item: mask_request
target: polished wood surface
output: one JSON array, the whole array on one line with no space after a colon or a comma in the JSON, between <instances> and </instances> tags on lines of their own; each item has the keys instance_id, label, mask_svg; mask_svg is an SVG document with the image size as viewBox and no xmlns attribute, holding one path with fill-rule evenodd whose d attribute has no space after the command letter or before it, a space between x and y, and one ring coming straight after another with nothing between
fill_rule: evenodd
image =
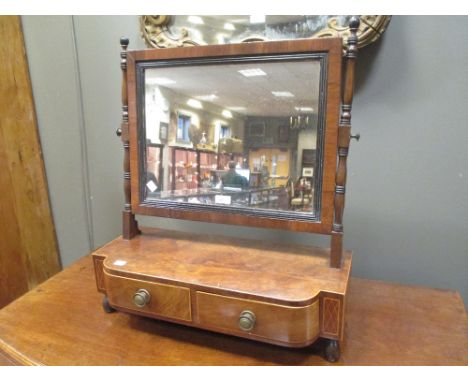
<instances>
[{"instance_id":1,"label":"polished wood surface","mask_svg":"<svg viewBox=\"0 0 468 382\"><path fill-rule=\"evenodd\" d=\"M155 317L161 316L186 321L191 321L190 290L187 288L144 281L130 279L128 278L105 274L105 284L108 298L111 305L117 307L138 313L142 312ZM133 294L140 289L143 289L149 292L151 299L147 305L137 310L133 302Z\"/></svg>"},{"instance_id":2,"label":"polished wood surface","mask_svg":"<svg viewBox=\"0 0 468 382\"><path fill-rule=\"evenodd\" d=\"M0 247L0 308L61 270L53 220L48 195L48 190L37 125L27 59L24 44L20 18L15 16L1 16L0 21L0 33L2 40L0 47L0 159L1 166L0 175L0 230L1 234Z\"/></svg>"},{"instance_id":3,"label":"polished wood surface","mask_svg":"<svg viewBox=\"0 0 468 382\"><path fill-rule=\"evenodd\" d=\"M165 49L154 49L138 51L128 51L127 57L128 122L130 138L130 160L131 198L132 212L138 214L229 224L243 225L327 234L331 234L334 211L335 181L337 158L337 146L341 96L342 74L342 38L324 38L322 39L306 39L286 41L255 42L249 43L189 47ZM232 212L228 213L197 210L180 207L176 208L164 208L146 205L140 199L140 162L141 154L138 143L137 97L136 74L136 63L161 60L182 59L189 60L193 58L208 57L225 57L255 55L288 54L311 52L328 52L327 67L328 82L326 92L327 94L323 160L323 171L320 221L315 222L262 217Z\"/></svg>"},{"instance_id":4,"label":"polished wood surface","mask_svg":"<svg viewBox=\"0 0 468 382\"><path fill-rule=\"evenodd\" d=\"M346 252L343 269L335 269L328 266L328 249L294 244L271 243L228 237L191 234L182 232L143 228L142 234L129 241L120 237L105 245L94 252L97 257L105 256L104 269L107 273L130 278L138 277L143 280L190 287L195 286L206 292L223 294L242 298L255 296L261 301L294 306L309 306L321 291L332 291L341 295L345 294L351 266L351 252Z\"/></svg>"},{"instance_id":5,"label":"polished wood surface","mask_svg":"<svg viewBox=\"0 0 468 382\"><path fill-rule=\"evenodd\" d=\"M279 305L223 296L201 292L197 292L196 297L198 315L201 326L214 330L221 329L224 333L244 336L248 338L295 347L301 347L312 344L319 335L319 300L306 307L288 307ZM256 321L254 327L246 333L239 328L239 313L246 310L255 313Z\"/></svg>"},{"instance_id":6,"label":"polished wood surface","mask_svg":"<svg viewBox=\"0 0 468 382\"><path fill-rule=\"evenodd\" d=\"M102 295L96 291L93 264L90 257L85 257L73 265L0 311L0 362L6 358L20 364L31 363L53 365L327 365L316 346L300 349L289 349L124 313L105 314L101 306ZM341 345L342 355L338 365L468 365L468 318L459 293L352 278L348 295L345 332L345 340Z\"/></svg>"},{"instance_id":7,"label":"polished wood surface","mask_svg":"<svg viewBox=\"0 0 468 382\"><path fill-rule=\"evenodd\" d=\"M349 149L351 125L351 113L354 88L355 67L357 55L358 39L357 33L359 26L359 17L353 17L350 22L350 34L347 41L347 49L345 57L345 62L344 85L342 91L342 99L338 138L338 163L336 171L336 181L334 207L334 217L331 241L331 247L330 266L339 268L341 265L343 249L343 215L345 203L345 191L347 172L347 158Z\"/></svg>"},{"instance_id":8,"label":"polished wood surface","mask_svg":"<svg viewBox=\"0 0 468 382\"><path fill-rule=\"evenodd\" d=\"M266 243L229 237L190 234L181 232L144 228L142 234L129 241L121 236L93 253L97 289L107 295L111 306L119 310L186 324L198 327L291 347L307 346L319 337L341 340L343 336L344 304L351 266L352 253L346 252L342 269L329 268L327 249L290 244ZM237 321L243 310L250 310L259 316L259 325L247 333L239 329ZM154 298L147 306L140 308L132 303L132 296L140 289L146 289Z\"/></svg>"}]
</instances>

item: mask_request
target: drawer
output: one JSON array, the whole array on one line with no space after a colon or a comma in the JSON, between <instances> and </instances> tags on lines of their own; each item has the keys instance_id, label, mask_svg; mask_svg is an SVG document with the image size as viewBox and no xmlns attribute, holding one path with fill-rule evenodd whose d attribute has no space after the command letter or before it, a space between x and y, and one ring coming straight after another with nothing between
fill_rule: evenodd
<instances>
[{"instance_id":1,"label":"drawer","mask_svg":"<svg viewBox=\"0 0 468 382\"><path fill-rule=\"evenodd\" d=\"M107 296L111 305L117 307L139 311L151 316L187 321L191 321L190 291L188 288L139 280L112 275L104 272L104 279ZM137 301L141 303L147 292L149 299L144 302L144 306L137 306L134 301L135 294L142 290L146 291L137 296Z\"/></svg>"},{"instance_id":2,"label":"drawer","mask_svg":"<svg viewBox=\"0 0 468 382\"><path fill-rule=\"evenodd\" d=\"M294 346L304 345L315 340L319 333L319 304L318 300L307 306L301 307L294 307L223 296L202 292L196 292L196 299L200 326L215 330L218 329L223 332L261 339L286 345L290 344ZM243 313L242 323L245 329L240 328L240 320Z\"/></svg>"}]
</instances>

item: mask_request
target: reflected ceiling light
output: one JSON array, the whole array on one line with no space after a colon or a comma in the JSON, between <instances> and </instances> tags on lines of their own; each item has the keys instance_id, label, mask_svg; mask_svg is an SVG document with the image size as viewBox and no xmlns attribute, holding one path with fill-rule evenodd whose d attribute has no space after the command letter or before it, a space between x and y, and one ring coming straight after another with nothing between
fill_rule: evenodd
<instances>
[{"instance_id":1,"label":"reflected ceiling light","mask_svg":"<svg viewBox=\"0 0 468 382\"><path fill-rule=\"evenodd\" d=\"M159 77L151 78L151 77L147 79L146 82L151 85L168 85L176 83L177 82L173 80L165 77Z\"/></svg>"},{"instance_id":2,"label":"reflected ceiling light","mask_svg":"<svg viewBox=\"0 0 468 382\"><path fill-rule=\"evenodd\" d=\"M245 111L246 109L246 107L238 106L230 106L226 108L233 111Z\"/></svg>"},{"instance_id":3,"label":"reflected ceiling light","mask_svg":"<svg viewBox=\"0 0 468 382\"><path fill-rule=\"evenodd\" d=\"M250 23L253 24L261 23L265 23L265 19L266 19L265 15L250 15Z\"/></svg>"},{"instance_id":4,"label":"reflected ceiling light","mask_svg":"<svg viewBox=\"0 0 468 382\"><path fill-rule=\"evenodd\" d=\"M187 101L187 105L197 109L202 109L203 107L202 103L199 101L195 99L190 99Z\"/></svg>"},{"instance_id":5,"label":"reflected ceiling light","mask_svg":"<svg viewBox=\"0 0 468 382\"><path fill-rule=\"evenodd\" d=\"M241 24L249 23L249 17L241 17L239 18L232 18L228 20L232 23L243 23Z\"/></svg>"},{"instance_id":6,"label":"reflected ceiling light","mask_svg":"<svg viewBox=\"0 0 468 382\"><path fill-rule=\"evenodd\" d=\"M293 96L295 95L288 91L272 91L271 93L276 97L295 97Z\"/></svg>"},{"instance_id":7,"label":"reflected ceiling light","mask_svg":"<svg viewBox=\"0 0 468 382\"><path fill-rule=\"evenodd\" d=\"M301 112L312 112L315 110L311 107L295 107L295 110Z\"/></svg>"},{"instance_id":8,"label":"reflected ceiling light","mask_svg":"<svg viewBox=\"0 0 468 382\"><path fill-rule=\"evenodd\" d=\"M224 44L225 42L225 35L224 35L220 33L216 35L216 39L218 44Z\"/></svg>"},{"instance_id":9,"label":"reflected ceiling light","mask_svg":"<svg viewBox=\"0 0 468 382\"><path fill-rule=\"evenodd\" d=\"M253 69L249 69L239 70L238 72L245 76L245 77L262 76L268 75L261 69L257 68L251 68Z\"/></svg>"},{"instance_id":10,"label":"reflected ceiling light","mask_svg":"<svg viewBox=\"0 0 468 382\"><path fill-rule=\"evenodd\" d=\"M219 97L215 94L211 94L207 95L203 95L197 96L195 98L202 101L206 101L211 102L218 98Z\"/></svg>"},{"instance_id":11,"label":"reflected ceiling light","mask_svg":"<svg viewBox=\"0 0 468 382\"><path fill-rule=\"evenodd\" d=\"M202 18L198 16L188 16L187 20L191 23L195 24L200 25L204 24L204 22Z\"/></svg>"},{"instance_id":12,"label":"reflected ceiling light","mask_svg":"<svg viewBox=\"0 0 468 382\"><path fill-rule=\"evenodd\" d=\"M235 30L235 26L231 23L228 22L224 24L224 28L225 30L229 30L231 31Z\"/></svg>"},{"instance_id":13,"label":"reflected ceiling light","mask_svg":"<svg viewBox=\"0 0 468 382\"><path fill-rule=\"evenodd\" d=\"M223 110L222 113L222 115L226 118L232 118L233 116L231 112L232 111L227 110Z\"/></svg>"}]
</instances>

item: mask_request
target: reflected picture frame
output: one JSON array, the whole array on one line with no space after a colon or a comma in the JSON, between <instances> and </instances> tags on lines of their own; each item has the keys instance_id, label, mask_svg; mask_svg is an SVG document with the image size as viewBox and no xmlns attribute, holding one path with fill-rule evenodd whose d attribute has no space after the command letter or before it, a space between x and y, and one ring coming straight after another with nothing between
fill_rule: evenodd
<instances>
[{"instance_id":1,"label":"reflected picture frame","mask_svg":"<svg viewBox=\"0 0 468 382\"><path fill-rule=\"evenodd\" d=\"M281 125L278 129L278 143L281 144L287 144L289 141L289 130L290 130L289 126L285 125Z\"/></svg>"},{"instance_id":2,"label":"reflected picture frame","mask_svg":"<svg viewBox=\"0 0 468 382\"><path fill-rule=\"evenodd\" d=\"M254 121L256 122L251 122L249 125L249 136L252 137L258 137L258 138L266 136L265 135L265 122L259 121Z\"/></svg>"}]
</instances>

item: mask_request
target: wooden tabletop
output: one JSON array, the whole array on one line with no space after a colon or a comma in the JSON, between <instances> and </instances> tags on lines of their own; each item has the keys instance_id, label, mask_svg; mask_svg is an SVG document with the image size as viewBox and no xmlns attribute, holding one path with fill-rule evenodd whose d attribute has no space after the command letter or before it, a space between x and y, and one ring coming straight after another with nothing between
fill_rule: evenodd
<instances>
[{"instance_id":1,"label":"wooden tabletop","mask_svg":"<svg viewBox=\"0 0 468 382\"><path fill-rule=\"evenodd\" d=\"M0 311L0 364L93 365L319 365L328 364L320 355L320 346L316 345L304 349L294 350L278 347L122 313L105 314L101 307L102 295L96 291L93 268L90 257L85 257ZM347 305L347 319L341 360L337 364L346 365L468 365L468 318L459 293L352 278Z\"/></svg>"}]
</instances>

